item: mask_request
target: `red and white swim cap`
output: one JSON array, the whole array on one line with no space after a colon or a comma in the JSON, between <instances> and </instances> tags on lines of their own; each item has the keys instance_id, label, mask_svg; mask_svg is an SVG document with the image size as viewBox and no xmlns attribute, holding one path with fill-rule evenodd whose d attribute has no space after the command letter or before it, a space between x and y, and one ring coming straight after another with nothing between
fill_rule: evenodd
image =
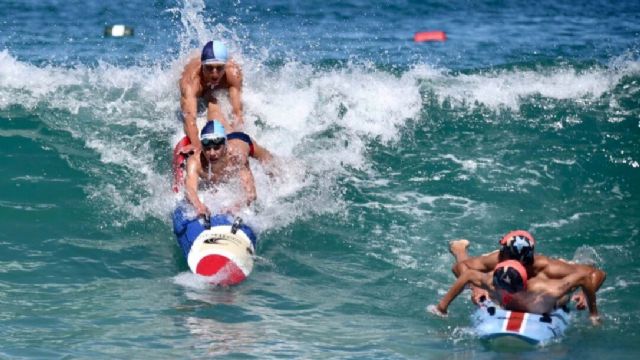
<instances>
[{"instance_id":1,"label":"red and white swim cap","mask_svg":"<svg viewBox=\"0 0 640 360\"><path fill-rule=\"evenodd\" d=\"M528 277L526 270L520 262L515 260L507 260L497 264L494 270L493 280L494 286L500 289L505 290L510 293L521 291L526 289Z\"/></svg>"}]
</instances>

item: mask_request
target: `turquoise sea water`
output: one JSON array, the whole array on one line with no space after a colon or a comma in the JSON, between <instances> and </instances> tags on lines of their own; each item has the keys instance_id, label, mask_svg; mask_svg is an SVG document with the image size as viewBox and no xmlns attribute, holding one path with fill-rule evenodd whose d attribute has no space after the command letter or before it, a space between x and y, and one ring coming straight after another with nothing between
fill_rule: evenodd
<instances>
[{"instance_id":1,"label":"turquoise sea water","mask_svg":"<svg viewBox=\"0 0 640 360\"><path fill-rule=\"evenodd\" d=\"M549 2L527 5L512 2L222 1L88 2L52 1L2 1L0 16L0 228L0 358L308 358L381 359L604 358L635 359L640 349L640 270L636 256L640 234L640 6L634 2ZM254 163L259 203L244 216L259 232L258 260L250 279L235 288L211 288L190 274L171 231L170 213L179 198L170 191L170 149L183 131L175 115L179 103L178 80L187 55L210 38L224 38L244 71L244 103L248 132L284 162L281 176L272 180ZM574 321L565 338L544 348L509 351L484 345L474 335L468 319L472 306L465 295L456 300L447 319L433 318L424 308L438 301L453 280L448 240L467 237L472 255L495 250L499 236L518 227L535 235L539 253L598 264L609 276L598 294L604 324L592 328L585 313L574 312ZM135 37L118 39L102 37L105 25L124 23L135 28ZM446 30L448 42L413 44L414 31ZM235 196L232 185L207 202L224 201Z\"/></svg>"}]
</instances>

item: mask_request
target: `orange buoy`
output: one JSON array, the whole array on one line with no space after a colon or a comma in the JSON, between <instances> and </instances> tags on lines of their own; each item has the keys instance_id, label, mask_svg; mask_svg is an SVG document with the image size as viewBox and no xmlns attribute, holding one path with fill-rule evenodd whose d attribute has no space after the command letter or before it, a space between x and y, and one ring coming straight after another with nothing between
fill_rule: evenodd
<instances>
[{"instance_id":1,"label":"orange buoy","mask_svg":"<svg viewBox=\"0 0 640 360\"><path fill-rule=\"evenodd\" d=\"M446 41L447 37L444 31L426 31L424 32L416 32L414 36L414 40L415 42L438 41Z\"/></svg>"}]
</instances>

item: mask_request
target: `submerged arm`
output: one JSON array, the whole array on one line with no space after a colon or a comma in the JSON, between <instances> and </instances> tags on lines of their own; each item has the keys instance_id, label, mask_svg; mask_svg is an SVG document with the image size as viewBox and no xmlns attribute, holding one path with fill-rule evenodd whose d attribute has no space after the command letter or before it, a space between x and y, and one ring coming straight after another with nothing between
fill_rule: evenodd
<instances>
[{"instance_id":1,"label":"submerged arm","mask_svg":"<svg viewBox=\"0 0 640 360\"><path fill-rule=\"evenodd\" d=\"M606 278L606 274L602 271L592 266L571 263L566 261L554 259L548 259L548 262L543 271L550 279L561 279L577 272L584 274L586 273L586 285L593 290L594 293L598 290ZM591 308L591 303L595 308L595 294L592 300L589 300L589 296L585 291L583 286L572 298L576 303L578 310L582 310L586 307Z\"/></svg>"},{"instance_id":2,"label":"submerged arm","mask_svg":"<svg viewBox=\"0 0 640 360\"><path fill-rule=\"evenodd\" d=\"M590 318L593 324L595 325L599 324L600 320L599 314L597 309L596 298L596 293L606 278L606 274L602 271L594 268L589 274L585 280L584 284L582 285L582 289L587 299L587 303L590 313Z\"/></svg>"},{"instance_id":3,"label":"submerged arm","mask_svg":"<svg viewBox=\"0 0 640 360\"><path fill-rule=\"evenodd\" d=\"M255 182L253 174L250 168L249 163L247 158L239 155L233 155L231 160L237 168L237 173L244 191L245 198L243 202L237 203L230 207L224 209L224 211L233 214L237 213L244 206L249 206L257 199L256 193Z\"/></svg>"},{"instance_id":4,"label":"submerged arm","mask_svg":"<svg viewBox=\"0 0 640 360\"><path fill-rule=\"evenodd\" d=\"M605 273L600 270L590 267L582 265L576 265L573 273L570 274L563 279L556 295L559 297L568 293L577 287L581 288L586 298L587 305L589 309L591 322L595 325L599 324L600 319L597 307L596 292L599 288L606 277Z\"/></svg>"},{"instance_id":5,"label":"submerged arm","mask_svg":"<svg viewBox=\"0 0 640 360\"><path fill-rule=\"evenodd\" d=\"M248 160L245 160L244 165L240 169L240 177L243 187L245 191L246 201L246 205L248 206L256 200L257 196L256 194L255 181L253 174L249 166Z\"/></svg>"}]
</instances>

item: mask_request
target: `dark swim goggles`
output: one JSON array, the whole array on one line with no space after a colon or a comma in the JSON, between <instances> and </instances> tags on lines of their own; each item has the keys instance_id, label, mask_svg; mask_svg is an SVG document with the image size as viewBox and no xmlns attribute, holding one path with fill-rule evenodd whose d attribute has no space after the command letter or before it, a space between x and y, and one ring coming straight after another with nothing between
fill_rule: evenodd
<instances>
[{"instance_id":1,"label":"dark swim goggles","mask_svg":"<svg viewBox=\"0 0 640 360\"><path fill-rule=\"evenodd\" d=\"M224 146L226 142L226 139L222 138L217 138L219 139L205 139L201 140L201 141L203 148L212 148L215 150L217 150Z\"/></svg>"},{"instance_id":2,"label":"dark swim goggles","mask_svg":"<svg viewBox=\"0 0 640 360\"><path fill-rule=\"evenodd\" d=\"M206 65L202 65L205 72L210 73L212 73L214 70L220 73L225 70L225 65L221 64L216 65L204 64Z\"/></svg>"}]
</instances>

